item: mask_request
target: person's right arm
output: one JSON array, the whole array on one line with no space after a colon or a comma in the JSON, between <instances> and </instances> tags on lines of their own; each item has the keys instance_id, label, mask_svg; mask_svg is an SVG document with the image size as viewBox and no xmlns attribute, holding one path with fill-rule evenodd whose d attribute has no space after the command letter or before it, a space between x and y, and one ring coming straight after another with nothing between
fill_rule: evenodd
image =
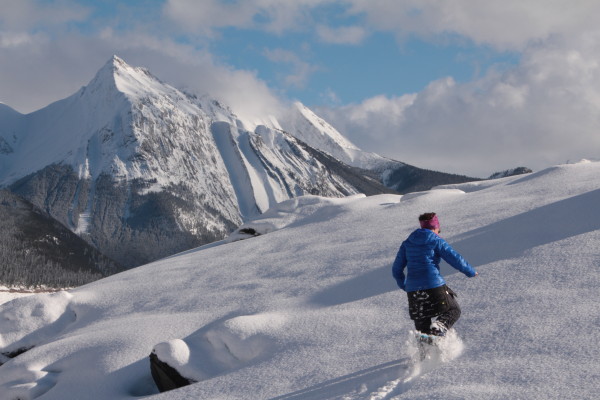
<instances>
[{"instance_id":1,"label":"person's right arm","mask_svg":"<svg viewBox=\"0 0 600 400\"><path fill-rule=\"evenodd\" d=\"M406 251L404 243L402 243L393 264L392 271L393 275L396 280L398 287L405 291L405 277L404 270L407 264L406 255Z\"/></svg>"}]
</instances>

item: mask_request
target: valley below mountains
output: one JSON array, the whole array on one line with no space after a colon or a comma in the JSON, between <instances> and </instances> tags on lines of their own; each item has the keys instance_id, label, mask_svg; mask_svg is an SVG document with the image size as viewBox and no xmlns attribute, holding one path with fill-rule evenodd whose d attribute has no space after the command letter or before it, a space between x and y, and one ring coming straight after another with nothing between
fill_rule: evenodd
<instances>
[{"instance_id":1,"label":"valley below mountains","mask_svg":"<svg viewBox=\"0 0 600 400\"><path fill-rule=\"evenodd\" d=\"M115 56L103 66L89 84L71 96L25 116L0 103L0 186L35 206L81 238L110 261L110 272L139 265L223 238L239 226L282 201L309 194L327 197L343 197L360 193L368 195L426 190L436 185L471 181L475 178L425 170L361 150L346 139L330 125L300 103L293 104L286 115L270 118L260 123L241 120L229 107L209 97L185 93L161 81L144 68L134 68Z\"/></svg>"}]
</instances>

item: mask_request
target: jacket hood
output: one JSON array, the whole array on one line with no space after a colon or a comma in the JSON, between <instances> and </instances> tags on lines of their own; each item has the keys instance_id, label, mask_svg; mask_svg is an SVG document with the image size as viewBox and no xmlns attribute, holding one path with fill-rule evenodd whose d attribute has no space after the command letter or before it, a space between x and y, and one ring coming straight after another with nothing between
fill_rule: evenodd
<instances>
[{"instance_id":1,"label":"jacket hood","mask_svg":"<svg viewBox=\"0 0 600 400\"><path fill-rule=\"evenodd\" d=\"M439 239L439 237L436 233L429 229L417 229L408 236L407 240L411 243L417 245L423 245L427 243L433 242Z\"/></svg>"}]
</instances>

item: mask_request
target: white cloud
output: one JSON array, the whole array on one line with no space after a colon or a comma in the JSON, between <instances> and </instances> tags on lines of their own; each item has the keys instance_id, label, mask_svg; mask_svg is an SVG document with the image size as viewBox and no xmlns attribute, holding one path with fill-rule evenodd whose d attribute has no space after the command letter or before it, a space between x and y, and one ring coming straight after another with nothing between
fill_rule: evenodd
<instances>
[{"instance_id":1,"label":"white cloud","mask_svg":"<svg viewBox=\"0 0 600 400\"><path fill-rule=\"evenodd\" d=\"M45 35L41 34L31 34L19 32L18 33L8 32L0 32L0 48L16 48L21 46L28 45L38 42L45 41L46 39Z\"/></svg>"},{"instance_id":2,"label":"white cloud","mask_svg":"<svg viewBox=\"0 0 600 400\"><path fill-rule=\"evenodd\" d=\"M130 64L144 66L164 81L177 87L185 88L199 94L208 94L230 106L240 117L250 120L278 113L282 105L282 101L265 83L257 77L255 72L235 69L216 61L210 53L196 49L192 46L178 43L170 39L162 39L142 34L116 35L103 38L109 48L114 49Z\"/></svg>"},{"instance_id":3,"label":"white cloud","mask_svg":"<svg viewBox=\"0 0 600 400\"><path fill-rule=\"evenodd\" d=\"M82 21L86 19L89 14L89 9L78 4L74 1L67 0L55 1L51 3L37 0L2 0L0 18L0 26L2 31L24 31L33 27L48 26L58 26L71 21Z\"/></svg>"},{"instance_id":4,"label":"white cloud","mask_svg":"<svg viewBox=\"0 0 600 400\"><path fill-rule=\"evenodd\" d=\"M0 101L22 112L32 112L52 102L69 96L91 80L96 72L114 53L133 65L146 67L166 82L200 93L207 93L229 105L242 117L260 117L269 112L275 113L281 106L281 99L252 71L236 70L215 60L209 52L200 47L201 40L184 44L176 40L163 22L154 20L149 24L145 17L124 5L119 14L102 20L102 24L91 14L93 10L79 5L73 0L60 0L51 2L32 0L2 0L2 11L0 15L0 76L11 79L0 79ZM76 26L66 29L69 23L85 21L90 18L87 32L78 31ZM124 31L122 19L123 13L130 18ZM96 32L92 28L101 25L102 29Z\"/></svg>"},{"instance_id":5,"label":"white cloud","mask_svg":"<svg viewBox=\"0 0 600 400\"><path fill-rule=\"evenodd\" d=\"M1 49L3 60L0 64L0 76L10 76L11 79L0 79L0 96L10 95L9 99L1 96L0 101L22 112L31 112L72 94L91 80L98 69L115 53L132 65L147 67L151 72L168 83L202 94L207 93L229 105L243 118L259 117L278 112L282 102L265 83L253 72L234 69L216 62L210 54L188 45L181 44L169 39L161 39L144 33L116 33L110 29L105 29L94 38L73 33L43 42L28 42L16 47Z\"/></svg>"},{"instance_id":6,"label":"white cloud","mask_svg":"<svg viewBox=\"0 0 600 400\"><path fill-rule=\"evenodd\" d=\"M175 38L172 21L148 20L146 13L141 13L132 5L122 5L118 15L97 17L94 8L83 7L74 0L43 1L39 0L3 0L0 17L0 76L12 78L0 80L0 101L22 112L31 112L70 95L89 82L97 70L115 53L132 65L145 67L168 83L200 93L207 93L229 105L243 118L250 119L278 113L283 100L258 77L255 71L237 70L216 60L202 45L207 38L195 37L185 44ZM291 8L275 0L261 0L254 2L220 2L207 0L201 2L172 1L165 4L164 12L180 12L181 23L206 22L201 18L207 18L207 26L230 26L252 24L263 15L268 18L262 25L275 31L295 17L302 2ZM292 63L292 73L286 78L291 85L303 85L313 68L298 59ZM87 21L86 31L79 31L77 25L67 28L71 22ZM123 14L128 18L124 25Z\"/></svg>"},{"instance_id":7,"label":"white cloud","mask_svg":"<svg viewBox=\"0 0 600 400\"><path fill-rule=\"evenodd\" d=\"M565 41L559 38L529 48L523 53L521 65L502 73L491 71L484 77L474 82L459 84L449 77L433 82L422 92L395 98L378 96L360 103L337 108L323 108L318 111L359 146L421 167L485 177L493 172L522 165L537 169L564 162L584 158L597 159L600 155L600 42L600 35L588 34L577 47L567 46Z\"/></svg>"},{"instance_id":8,"label":"white cloud","mask_svg":"<svg viewBox=\"0 0 600 400\"><path fill-rule=\"evenodd\" d=\"M555 0L510 0L499 2L464 0L302 0L292 1L270 0L168 0L162 9L165 20L157 21L161 29L147 25L147 21L133 21L128 31L121 31L122 23L103 21L105 28L99 32L78 33L72 23L89 20L91 11L74 1L3 0L0 21L0 76L12 78L0 80L0 100L22 111L29 112L69 95L87 83L112 54L117 54L133 65L145 66L166 82L209 93L230 105L243 117L257 116L279 109L282 100L252 71L236 70L216 60L200 45L222 27L258 29L280 35L292 31L314 32L321 41L346 45L362 43L369 32L389 32L402 40L413 35L436 41L465 40L503 50L518 51L521 55L520 64L509 70L491 70L474 82L458 83L451 78L437 80L419 93L394 96L375 96L360 103L322 109L322 114L359 146L423 167L482 176L498 170L521 165L537 168L584 157L598 159L600 151L600 71L600 34L596 19L600 12L600 2L589 0L570 2ZM306 61L308 57L280 48L264 51L271 60L290 68L282 80L288 86L304 88L317 67ZM331 4L338 14L325 18L317 13ZM188 36L190 45L176 41L170 29ZM332 104L339 104L339 99L333 91L322 89Z\"/></svg>"},{"instance_id":9,"label":"white cloud","mask_svg":"<svg viewBox=\"0 0 600 400\"><path fill-rule=\"evenodd\" d=\"M362 43L368 34L364 27L356 26L331 27L321 24L316 27L316 32L319 38L326 43L337 44L345 44L356 45Z\"/></svg>"},{"instance_id":10,"label":"white cloud","mask_svg":"<svg viewBox=\"0 0 600 400\"><path fill-rule=\"evenodd\" d=\"M217 0L168 0L165 4L164 11L167 16L183 26L181 27L192 32L208 33L214 28L228 27L247 28L251 26L254 16L258 11L253 5L247 2L243 3L224 3Z\"/></svg>"},{"instance_id":11,"label":"white cloud","mask_svg":"<svg viewBox=\"0 0 600 400\"><path fill-rule=\"evenodd\" d=\"M413 105L417 94L389 98L382 95L367 99L359 104L353 104L336 107L320 107L316 109L323 118L331 123L354 143L361 148L373 151L380 151L385 148L385 143L397 134L405 119L406 110ZM389 149L381 154L389 154Z\"/></svg>"},{"instance_id":12,"label":"white cloud","mask_svg":"<svg viewBox=\"0 0 600 400\"><path fill-rule=\"evenodd\" d=\"M336 92L332 89L328 87L324 91L320 93L319 97L321 100L322 104L327 104L333 106L338 106L342 103L339 97Z\"/></svg>"},{"instance_id":13,"label":"white cloud","mask_svg":"<svg viewBox=\"0 0 600 400\"><path fill-rule=\"evenodd\" d=\"M365 15L368 24L372 29L396 33L400 38L414 34L424 37L452 34L469 39L476 43L490 45L501 50L522 50L533 41L545 40L555 34L579 36L582 32L597 29L597 17L600 13L600 2L593 0L581 0L574 2L559 0L514 0L492 1L456 0L347 0L351 5L351 13Z\"/></svg>"},{"instance_id":14,"label":"white cloud","mask_svg":"<svg viewBox=\"0 0 600 400\"><path fill-rule=\"evenodd\" d=\"M263 53L267 59L275 63L286 64L291 67L291 73L286 75L283 79L285 86L291 87L304 88L311 74L319 69L315 66L314 66L307 62L295 53L284 49L265 49Z\"/></svg>"},{"instance_id":15,"label":"white cloud","mask_svg":"<svg viewBox=\"0 0 600 400\"><path fill-rule=\"evenodd\" d=\"M165 15L180 24L189 31L205 34L210 33L213 29L227 27L260 29L270 32L280 34L286 31L306 29L307 22L312 20L310 13L311 9L324 4L335 3L335 0L296 0L292 1L270 0L238 0L230 1L208 0L168 0L164 7Z\"/></svg>"}]
</instances>

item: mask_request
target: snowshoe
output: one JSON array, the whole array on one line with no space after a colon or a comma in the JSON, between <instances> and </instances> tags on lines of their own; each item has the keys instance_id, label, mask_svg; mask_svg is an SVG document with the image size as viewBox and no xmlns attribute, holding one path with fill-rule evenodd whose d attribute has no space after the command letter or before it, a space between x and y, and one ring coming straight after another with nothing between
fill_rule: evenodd
<instances>
[{"instance_id":1,"label":"snowshoe","mask_svg":"<svg viewBox=\"0 0 600 400\"><path fill-rule=\"evenodd\" d=\"M433 345L439 338L439 336L427 334L419 332L417 332L416 338L419 343L425 343L423 344Z\"/></svg>"},{"instance_id":2,"label":"snowshoe","mask_svg":"<svg viewBox=\"0 0 600 400\"><path fill-rule=\"evenodd\" d=\"M418 349L419 360L422 361L429 358L434 351L438 346L439 342L445 337L431 334L427 334L420 332L416 332L417 345Z\"/></svg>"},{"instance_id":3,"label":"snowshoe","mask_svg":"<svg viewBox=\"0 0 600 400\"><path fill-rule=\"evenodd\" d=\"M448 329L445 324L439 321L434 321L431 325L430 329L431 335L432 335L440 337L446 336L445 335L448 330Z\"/></svg>"}]
</instances>

